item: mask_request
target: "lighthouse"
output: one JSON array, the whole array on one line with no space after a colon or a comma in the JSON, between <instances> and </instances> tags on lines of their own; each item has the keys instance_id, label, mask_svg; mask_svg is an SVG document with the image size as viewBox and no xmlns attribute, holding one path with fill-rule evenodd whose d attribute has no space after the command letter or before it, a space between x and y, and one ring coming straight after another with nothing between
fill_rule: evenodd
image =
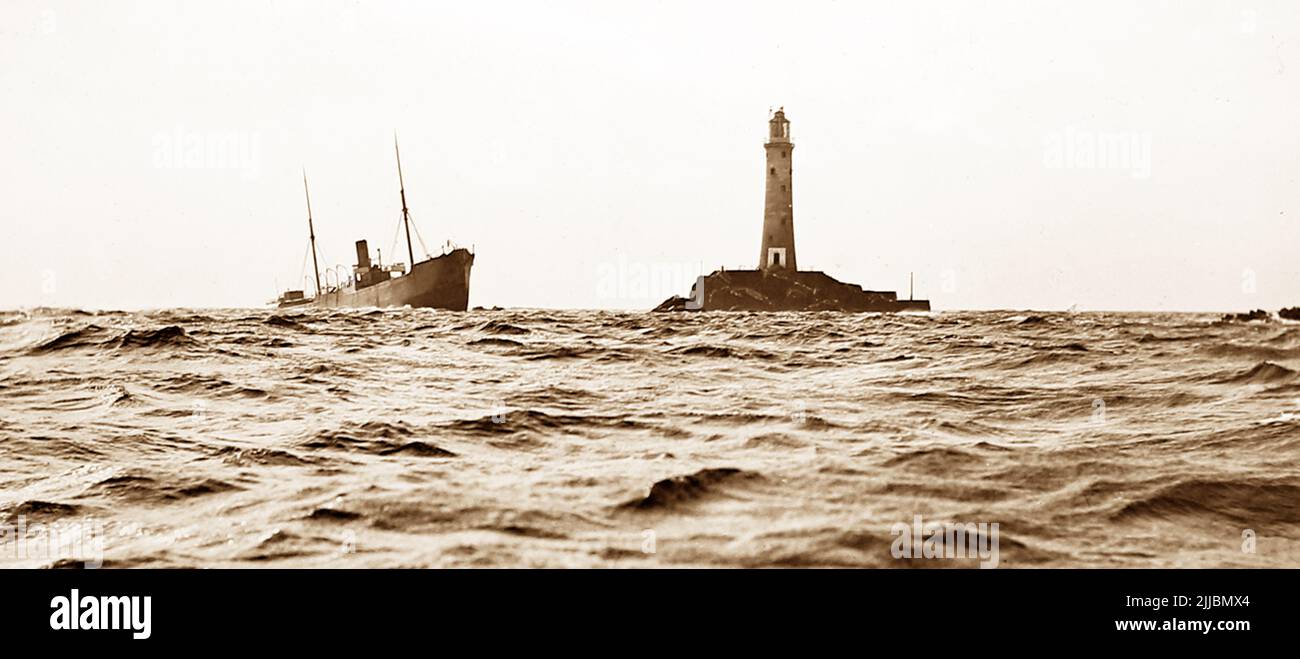
<instances>
[{"instance_id":1,"label":"lighthouse","mask_svg":"<svg viewBox=\"0 0 1300 659\"><path fill-rule=\"evenodd\" d=\"M789 123L782 108L774 113L769 122L769 136L764 146L766 151L766 186L763 230L759 266L760 271L778 268L796 271L797 265L794 240L792 194L792 150L794 146L790 140Z\"/></svg>"},{"instance_id":2,"label":"lighthouse","mask_svg":"<svg viewBox=\"0 0 1300 659\"><path fill-rule=\"evenodd\" d=\"M930 311L930 301L918 299L899 300L895 292L868 290L859 285L840 281L819 270L798 270L794 242L792 192L792 150L789 123L782 108L770 115L768 139L765 143L766 158L764 223L758 269L720 269L707 276L698 277L689 298L673 296L654 309L660 312L696 311L813 311L878 312Z\"/></svg>"}]
</instances>

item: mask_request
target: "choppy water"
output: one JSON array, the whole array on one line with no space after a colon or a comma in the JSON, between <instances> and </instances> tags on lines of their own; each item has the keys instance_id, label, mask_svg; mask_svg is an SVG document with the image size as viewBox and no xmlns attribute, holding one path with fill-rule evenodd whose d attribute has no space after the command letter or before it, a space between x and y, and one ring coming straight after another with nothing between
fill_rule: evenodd
<instances>
[{"instance_id":1,"label":"choppy water","mask_svg":"<svg viewBox=\"0 0 1300 659\"><path fill-rule=\"evenodd\" d=\"M1300 324L1222 324L1207 315L946 313L928 315L756 314L655 315L646 313L515 311L455 313L408 309L292 313L240 310L92 314L49 310L0 313L0 521L52 526L94 520L101 525L107 566L951 566L967 562L893 559L891 526L914 520L1000 524L1000 566L1300 566ZM61 565L59 557L18 557L0 544L0 565ZM1246 529L1255 535L1255 553L1242 550Z\"/></svg>"}]
</instances>

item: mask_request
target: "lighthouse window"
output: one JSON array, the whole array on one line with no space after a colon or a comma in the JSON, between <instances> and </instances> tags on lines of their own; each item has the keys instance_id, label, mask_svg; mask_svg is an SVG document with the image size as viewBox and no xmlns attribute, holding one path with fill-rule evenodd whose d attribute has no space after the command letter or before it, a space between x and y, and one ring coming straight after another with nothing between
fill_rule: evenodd
<instances>
[{"instance_id":1,"label":"lighthouse window","mask_svg":"<svg viewBox=\"0 0 1300 659\"><path fill-rule=\"evenodd\" d=\"M775 175L776 174L774 166L770 168L770 173L771 175Z\"/></svg>"},{"instance_id":2,"label":"lighthouse window","mask_svg":"<svg viewBox=\"0 0 1300 659\"><path fill-rule=\"evenodd\" d=\"M782 192L786 191L786 187L783 183L781 186L781 190Z\"/></svg>"},{"instance_id":3,"label":"lighthouse window","mask_svg":"<svg viewBox=\"0 0 1300 659\"><path fill-rule=\"evenodd\" d=\"M787 157L787 153L783 152L781 154L782 159L784 159Z\"/></svg>"}]
</instances>

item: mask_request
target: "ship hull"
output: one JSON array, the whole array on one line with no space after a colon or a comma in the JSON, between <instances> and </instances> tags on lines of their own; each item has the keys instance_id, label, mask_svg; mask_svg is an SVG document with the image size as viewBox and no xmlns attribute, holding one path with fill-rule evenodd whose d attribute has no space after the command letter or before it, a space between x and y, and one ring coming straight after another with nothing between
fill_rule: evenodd
<instances>
[{"instance_id":1,"label":"ship hull","mask_svg":"<svg viewBox=\"0 0 1300 659\"><path fill-rule=\"evenodd\" d=\"M468 307L470 273L475 256L466 249L458 248L446 254L415 264L408 274L357 290L349 289L323 293L311 301L312 306L327 308L354 307L400 307L405 306L465 311Z\"/></svg>"}]
</instances>

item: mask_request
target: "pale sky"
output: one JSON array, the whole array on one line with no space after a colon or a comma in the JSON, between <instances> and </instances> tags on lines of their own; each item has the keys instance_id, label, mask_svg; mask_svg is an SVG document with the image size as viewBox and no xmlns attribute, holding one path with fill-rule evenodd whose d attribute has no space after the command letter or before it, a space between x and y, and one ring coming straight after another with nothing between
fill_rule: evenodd
<instances>
[{"instance_id":1,"label":"pale sky","mask_svg":"<svg viewBox=\"0 0 1300 659\"><path fill-rule=\"evenodd\" d=\"M389 256L401 214L391 139L399 133L411 216L432 252L447 239L476 250L470 305L647 309L716 267L755 267L762 223L764 139L769 108L785 106L794 143L794 213L799 264L870 289L907 291L909 271L936 309L1239 310L1300 305L1300 3L1290 2L648 2L6 2L0 10L0 231L6 260L0 307L142 308L263 305L279 288L300 287L307 240L301 169L307 168L323 265L351 264L359 237Z\"/></svg>"}]
</instances>

